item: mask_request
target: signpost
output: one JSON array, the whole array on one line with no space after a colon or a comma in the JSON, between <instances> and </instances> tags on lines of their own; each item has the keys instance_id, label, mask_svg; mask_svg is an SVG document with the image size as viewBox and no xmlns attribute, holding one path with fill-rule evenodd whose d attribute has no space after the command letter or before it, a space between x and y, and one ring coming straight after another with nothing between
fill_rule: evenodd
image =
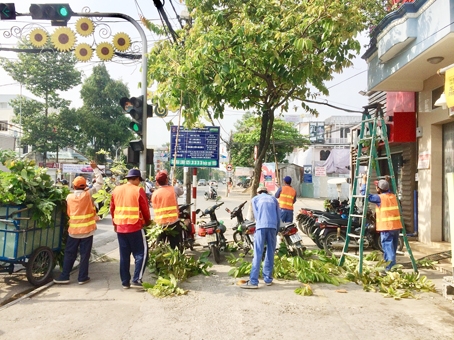
<instances>
[{"instance_id":1,"label":"signpost","mask_svg":"<svg viewBox=\"0 0 454 340\"><path fill-rule=\"evenodd\" d=\"M175 152L176 154L176 166L199 167L206 167L219 168L220 135L220 128L213 126L206 126L202 128L186 129L181 126L178 132L178 126L171 126L171 151L170 164L173 166L175 162Z\"/></svg>"}]
</instances>

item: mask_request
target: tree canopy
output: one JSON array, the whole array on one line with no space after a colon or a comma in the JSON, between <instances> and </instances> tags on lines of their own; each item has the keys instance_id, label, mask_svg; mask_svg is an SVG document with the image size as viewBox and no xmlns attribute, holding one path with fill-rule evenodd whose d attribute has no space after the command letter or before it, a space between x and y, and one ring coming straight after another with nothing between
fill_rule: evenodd
<instances>
[{"instance_id":1,"label":"tree canopy","mask_svg":"<svg viewBox=\"0 0 454 340\"><path fill-rule=\"evenodd\" d=\"M86 155L95 159L96 153L102 149L110 152L113 157L117 147L124 147L133 138L133 134L128 128L130 120L125 114L119 104L120 97L129 97L129 91L126 85L122 82L111 78L104 64L94 66L92 74L82 83L81 96L84 105L78 110L78 115L76 123L76 127L79 137L75 142L77 147Z\"/></svg>"},{"instance_id":2,"label":"tree canopy","mask_svg":"<svg viewBox=\"0 0 454 340\"><path fill-rule=\"evenodd\" d=\"M216 118L222 118L226 105L239 109L249 109L262 118L252 196L257 188L261 167L269 148L273 128L275 113L288 110L290 101L300 99L302 107L310 113L317 114L315 110L305 104L303 99L311 99L320 94L329 95L325 82L332 79L334 73L338 73L352 64L352 60L360 50L360 44L355 37L370 24L369 13L378 10L367 0L332 1L260 0L253 1L233 0L187 0L186 4L192 19L192 24L177 32L180 39L180 44L173 44L168 40L156 44L149 55L148 77L157 82L156 99L172 108L182 106L185 120L193 123L200 114L210 113ZM153 28L149 22L148 27Z\"/></svg>"},{"instance_id":3,"label":"tree canopy","mask_svg":"<svg viewBox=\"0 0 454 340\"><path fill-rule=\"evenodd\" d=\"M16 117L14 121L22 125L22 136L21 141L22 145L31 145L35 150L46 154L47 151L56 151L58 147L66 147L71 143L68 137L72 127L62 123L60 119L61 115L67 115L75 112L69 109L70 101L62 99L59 93L66 91L81 83L81 73L75 68L76 60L72 53L56 52L34 53L22 52L18 54L18 60L0 59L0 64L13 79L20 83L34 95L44 101L16 99L11 102ZM32 48L31 43L25 40L19 42L18 47L23 50ZM46 47L51 48L50 41Z\"/></svg>"},{"instance_id":4,"label":"tree canopy","mask_svg":"<svg viewBox=\"0 0 454 340\"><path fill-rule=\"evenodd\" d=\"M260 137L261 121L261 117L250 114L245 114L242 119L235 124L236 131L232 136L229 149L231 162L237 166L254 167L254 148L258 145ZM294 128L292 123L288 123L281 119L275 119L274 124L271 145L267 151L265 157L264 162L271 162L284 163L286 156L292 152L294 148L302 148L309 145L310 141L300 134L298 130Z\"/></svg>"}]
</instances>

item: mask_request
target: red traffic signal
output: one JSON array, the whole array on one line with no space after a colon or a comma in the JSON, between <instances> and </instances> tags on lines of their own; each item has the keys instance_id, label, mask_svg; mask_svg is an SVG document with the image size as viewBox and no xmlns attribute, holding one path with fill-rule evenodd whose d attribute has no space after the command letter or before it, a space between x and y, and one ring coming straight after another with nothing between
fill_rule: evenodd
<instances>
[{"instance_id":1,"label":"red traffic signal","mask_svg":"<svg viewBox=\"0 0 454 340\"><path fill-rule=\"evenodd\" d=\"M16 18L15 4L13 3L0 3L0 19L3 20L15 20Z\"/></svg>"}]
</instances>

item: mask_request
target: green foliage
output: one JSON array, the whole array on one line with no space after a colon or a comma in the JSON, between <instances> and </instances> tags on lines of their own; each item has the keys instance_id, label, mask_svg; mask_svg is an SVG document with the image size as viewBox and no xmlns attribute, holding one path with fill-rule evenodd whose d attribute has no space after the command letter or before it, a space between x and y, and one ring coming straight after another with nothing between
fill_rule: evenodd
<instances>
[{"instance_id":1,"label":"green foliage","mask_svg":"<svg viewBox=\"0 0 454 340\"><path fill-rule=\"evenodd\" d=\"M237 166L254 167L254 147L259 144L261 128L261 117L245 114L242 118L236 125L237 131L233 134L230 146L231 162ZM286 156L292 152L294 148L302 148L310 144L309 140L301 135L297 129L291 124L279 119L274 120L273 135L273 139L269 149L267 150L264 161L267 162L275 162L276 158L278 163L284 162Z\"/></svg>"},{"instance_id":2,"label":"green foliage","mask_svg":"<svg viewBox=\"0 0 454 340\"><path fill-rule=\"evenodd\" d=\"M99 190L94 194L92 196L96 203L102 203L100 208L98 212L98 215L102 218L106 217L110 212L110 208L111 196L113 190L116 186L115 180L109 177L105 177L107 178L104 178L104 183L101 189Z\"/></svg>"},{"instance_id":3,"label":"green foliage","mask_svg":"<svg viewBox=\"0 0 454 340\"><path fill-rule=\"evenodd\" d=\"M21 84L42 101L20 99L14 100L10 103L14 110L15 115L14 122L22 124L23 134L21 141L22 145L32 145L35 150L40 152L55 151L60 148L72 145L77 136L74 132L75 122L75 109L69 109L70 102L60 98L59 92L68 90L81 83L81 72L75 69L76 60L72 52L42 52L40 53L18 53L18 60L9 60L5 58L0 58L0 64L13 79ZM17 46L22 49L33 48L30 42L23 40ZM50 42L44 48L51 48Z\"/></svg>"},{"instance_id":4,"label":"green foliage","mask_svg":"<svg viewBox=\"0 0 454 340\"><path fill-rule=\"evenodd\" d=\"M0 150L0 162L11 172L0 172L0 205L25 205L31 209L31 219L37 222L38 227L46 227L52 223L52 213L56 207L62 208L69 191L67 187L55 187L53 181L50 176L46 173L47 169L36 167L34 161L15 158L13 152L4 150Z\"/></svg>"},{"instance_id":5,"label":"green foliage","mask_svg":"<svg viewBox=\"0 0 454 340\"><path fill-rule=\"evenodd\" d=\"M275 259L273 276L277 279L292 280L297 280L305 285L295 289L295 293L301 295L312 295L312 289L307 283L329 283L337 286L350 281L362 285L364 290L368 292L380 292L386 297L393 297L394 299L409 298L416 298L413 292L434 292L435 288L434 284L424 276L420 276L420 274L411 272L410 273L402 272L397 265L394 272L388 272L386 276L382 276L382 271L386 263L382 260L373 266L363 265L363 272L361 276L357 269L359 260L347 258L344 266L338 266L338 259L334 256L329 257L322 251L306 251L304 256L308 258L281 256L275 255ZM228 263L233 267L228 274L236 278L249 275L252 267L251 263L245 260L244 255L240 255L237 259L232 253L227 258ZM379 254L370 257L377 259Z\"/></svg>"},{"instance_id":6,"label":"green foliage","mask_svg":"<svg viewBox=\"0 0 454 340\"><path fill-rule=\"evenodd\" d=\"M307 284L304 284L304 285L300 287L295 289L294 292L299 295L304 296L312 296L313 294L312 288Z\"/></svg>"},{"instance_id":7,"label":"green foliage","mask_svg":"<svg viewBox=\"0 0 454 340\"><path fill-rule=\"evenodd\" d=\"M185 295L188 291L180 288L177 286L178 282L176 278L171 274L170 274L168 279L159 276L155 284L153 285L149 283L143 283L144 288L152 295L160 298L179 295Z\"/></svg>"},{"instance_id":8,"label":"green foliage","mask_svg":"<svg viewBox=\"0 0 454 340\"><path fill-rule=\"evenodd\" d=\"M157 243L149 251L148 267L150 272L158 277L157 282L153 285L149 283L144 283L144 287L154 296L160 297L186 294L186 291L178 287L178 284L190 277L201 274L205 275L209 275L208 269L213 265L208 260L208 252L203 253L198 260L181 252L177 249L172 249L168 244L162 243Z\"/></svg>"},{"instance_id":9,"label":"green foliage","mask_svg":"<svg viewBox=\"0 0 454 340\"><path fill-rule=\"evenodd\" d=\"M75 144L77 148L92 159L96 159L96 155L100 156L99 151L104 150L108 151L114 159L117 147L126 146L133 137L132 133L128 128L130 117L124 113L119 104L120 97L129 97L129 91L126 85L122 82L111 79L104 63L94 67L91 75L82 83L81 96L84 105L78 110L77 127L79 137Z\"/></svg>"}]
</instances>

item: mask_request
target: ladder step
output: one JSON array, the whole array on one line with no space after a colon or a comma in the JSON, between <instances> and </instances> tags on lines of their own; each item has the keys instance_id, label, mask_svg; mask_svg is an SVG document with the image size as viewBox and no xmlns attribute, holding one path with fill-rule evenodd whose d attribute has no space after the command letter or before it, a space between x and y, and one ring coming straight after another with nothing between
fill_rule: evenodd
<instances>
[{"instance_id":1,"label":"ladder step","mask_svg":"<svg viewBox=\"0 0 454 340\"><path fill-rule=\"evenodd\" d=\"M355 217L363 218L363 215L354 214L351 214L348 216Z\"/></svg>"},{"instance_id":2,"label":"ladder step","mask_svg":"<svg viewBox=\"0 0 454 340\"><path fill-rule=\"evenodd\" d=\"M348 236L352 237L353 238L359 239L362 237L359 235L349 233Z\"/></svg>"},{"instance_id":3,"label":"ladder step","mask_svg":"<svg viewBox=\"0 0 454 340\"><path fill-rule=\"evenodd\" d=\"M351 197L360 198L364 198L367 196L363 195L351 195Z\"/></svg>"},{"instance_id":4,"label":"ladder step","mask_svg":"<svg viewBox=\"0 0 454 340\"><path fill-rule=\"evenodd\" d=\"M384 157L378 157L374 159L379 160L385 160L386 158L386 160L390 158L391 157L382 156Z\"/></svg>"},{"instance_id":5,"label":"ladder step","mask_svg":"<svg viewBox=\"0 0 454 340\"><path fill-rule=\"evenodd\" d=\"M370 156L366 155L363 155L357 158L359 160L366 160L370 159Z\"/></svg>"},{"instance_id":6,"label":"ladder step","mask_svg":"<svg viewBox=\"0 0 454 340\"><path fill-rule=\"evenodd\" d=\"M343 254L343 255L351 257L358 259L360 259L360 257L361 256L352 254L346 253Z\"/></svg>"}]
</instances>

